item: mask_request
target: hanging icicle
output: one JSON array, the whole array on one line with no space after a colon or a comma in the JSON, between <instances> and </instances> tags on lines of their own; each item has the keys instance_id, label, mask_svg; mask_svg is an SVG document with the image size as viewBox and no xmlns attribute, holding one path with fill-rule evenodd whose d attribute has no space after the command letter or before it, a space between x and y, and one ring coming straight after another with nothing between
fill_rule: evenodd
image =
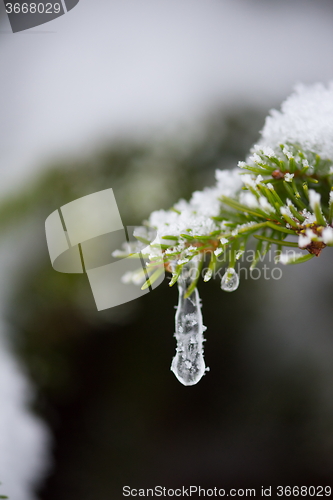
<instances>
[{"instance_id":1,"label":"hanging icicle","mask_svg":"<svg viewBox=\"0 0 333 500\"><path fill-rule=\"evenodd\" d=\"M206 370L203 354L203 344L204 340L203 333L206 329L202 324L201 304L197 288L195 288L191 295L185 299L186 292L188 288L197 277L198 269L198 261L193 259L184 266L182 272L178 280L179 299L175 319L175 336L177 343L176 354L172 360L171 369L177 378L183 385L188 386L194 385L199 382Z\"/></svg>"}]
</instances>

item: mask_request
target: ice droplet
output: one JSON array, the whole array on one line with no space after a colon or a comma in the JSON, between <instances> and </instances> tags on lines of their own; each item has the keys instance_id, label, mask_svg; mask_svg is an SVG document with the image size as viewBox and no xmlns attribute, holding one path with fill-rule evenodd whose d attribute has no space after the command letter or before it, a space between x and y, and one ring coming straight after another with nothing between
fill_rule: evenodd
<instances>
[{"instance_id":1,"label":"ice droplet","mask_svg":"<svg viewBox=\"0 0 333 500\"><path fill-rule=\"evenodd\" d=\"M239 284L239 277L236 271L232 268L228 268L222 278L221 285L222 290L229 292L233 292L234 291L238 288Z\"/></svg>"},{"instance_id":2,"label":"ice droplet","mask_svg":"<svg viewBox=\"0 0 333 500\"><path fill-rule=\"evenodd\" d=\"M183 267L182 273L178 280L179 299L175 319L175 326L176 330L175 335L177 342L176 354L172 360L171 369L175 376L183 385L188 386L194 385L199 382L206 370L203 354L203 343L204 341L203 332L205 328L202 323L202 319L200 299L196 288L189 297L185 298L186 291L195 278L198 270L196 261L192 260Z\"/></svg>"},{"instance_id":3,"label":"ice droplet","mask_svg":"<svg viewBox=\"0 0 333 500\"><path fill-rule=\"evenodd\" d=\"M208 269L205 274L204 278L204 282L207 282L212 278L213 272L211 269Z\"/></svg>"}]
</instances>

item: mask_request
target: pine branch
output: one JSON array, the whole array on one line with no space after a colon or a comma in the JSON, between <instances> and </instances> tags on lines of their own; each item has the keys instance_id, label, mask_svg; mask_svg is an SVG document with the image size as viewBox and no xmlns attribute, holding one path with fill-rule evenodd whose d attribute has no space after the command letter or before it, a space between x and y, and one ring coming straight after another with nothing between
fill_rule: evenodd
<instances>
[{"instance_id":1,"label":"pine branch","mask_svg":"<svg viewBox=\"0 0 333 500\"><path fill-rule=\"evenodd\" d=\"M193 259L199 259L202 263L209 255L209 263L203 280L208 282L222 260L229 274L254 237L258 241L251 268L261 261L273 244L277 247L280 262L285 264L306 262L314 256L318 257L326 246L333 246L333 124L327 118L327 109L333 110L333 85L328 89L315 85L310 92L300 88L288 100L288 107L282 106L282 112L268 118L262 134L262 143L254 147L246 161L240 161L237 168L232 170L216 171L216 186L194 193L189 202L182 200L168 211L161 210L152 213L146 225L146 236L141 234L141 241L150 241L150 248L158 245L162 253L164 268L173 274L169 286L174 285L182 274L183 267ZM282 252L283 246L298 248L302 251L288 258ZM311 116L314 100L322 119L313 120ZM315 143L313 137L320 137L317 130L311 130L312 122L314 127L321 126L321 142ZM148 236L152 228L157 231L157 236L152 242ZM280 144L276 135L276 129L280 130L282 139ZM198 278L191 284L191 292L197 286ZM305 113L303 129L299 113ZM156 274L161 268L161 260L156 265ZM304 100L302 108L299 104L300 99Z\"/></svg>"}]
</instances>

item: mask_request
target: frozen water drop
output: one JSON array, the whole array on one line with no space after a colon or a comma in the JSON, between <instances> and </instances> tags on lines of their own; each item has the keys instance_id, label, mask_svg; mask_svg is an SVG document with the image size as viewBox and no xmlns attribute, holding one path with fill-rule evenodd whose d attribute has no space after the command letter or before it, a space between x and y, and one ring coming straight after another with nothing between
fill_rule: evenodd
<instances>
[{"instance_id":1,"label":"frozen water drop","mask_svg":"<svg viewBox=\"0 0 333 500\"><path fill-rule=\"evenodd\" d=\"M238 250L236 253L236 257L235 255L236 260L239 260L242 256L244 254L244 250L242 249L243 250Z\"/></svg>"},{"instance_id":2,"label":"frozen water drop","mask_svg":"<svg viewBox=\"0 0 333 500\"><path fill-rule=\"evenodd\" d=\"M232 268L228 268L222 278L221 285L222 290L229 292L233 292L234 291L238 288L239 284L239 277L236 271Z\"/></svg>"},{"instance_id":3,"label":"frozen water drop","mask_svg":"<svg viewBox=\"0 0 333 500\"><path fill-rule=\"evenodd\" d=\"M171 369L177 378L183 385L188 386L194 385L199 382L206 370L203 354L203 344L204 340L203 335L204 327L202 323L202 319L200 299L197 289L193 291L190 297L185 298L186 291L195 278L195 271L197 271L197 262L192 260L184 266L182 273L178 280L179 300L176 313L175 324L176 330L175 335L177 342L176 354L172 360Z\"/></svg>"},{"instance_id":4,"label":"frozen water drop","mask_svg":"<svg viewBox=\"0 0 333 500\"><path fill-rule=\"evenodd\" d=\"M205 274L204 278L204 282L207 282L212 278L213 272L211 269L208 269Z\"/></svg>"}]
</instances>

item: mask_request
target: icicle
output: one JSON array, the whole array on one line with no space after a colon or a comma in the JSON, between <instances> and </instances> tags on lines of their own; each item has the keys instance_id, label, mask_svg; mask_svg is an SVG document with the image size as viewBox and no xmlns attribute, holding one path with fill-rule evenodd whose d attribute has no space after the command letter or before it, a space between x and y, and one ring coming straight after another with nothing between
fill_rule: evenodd
<instances>
[{"instance_id":1,"label":"icicle","mask_svg":"<svg viewBox=\"0 0 333 500\"><path fill-rule=\"evenodd\" d=\"M239 284L239 277L237 273L234 268L228 268L222 278L221 285L222 290L226 291L231 292L235 291L238 288Z\"/></svg>"},{"instance_id":2,"label":"icicle","mask_svg":"<svg viewBox=\"0 0 333 500\"><path fill-rule=\"evenodd\" d=\"M202 324L201 304L198 292L196 288L188 298L185 298L186 291L196 277L198 270L198 263L192 259L188 264L184 265L181 275L178 280L179 299L177 309L175 320L175 326L176 330L175 335L177 342L176 354L172 360L171 369L177 378L183 385L188 386L194 385L199 382L206 370L203 354L203 344L204 340L203 333L206 328Z\"/></svg>"}]
</instances>

